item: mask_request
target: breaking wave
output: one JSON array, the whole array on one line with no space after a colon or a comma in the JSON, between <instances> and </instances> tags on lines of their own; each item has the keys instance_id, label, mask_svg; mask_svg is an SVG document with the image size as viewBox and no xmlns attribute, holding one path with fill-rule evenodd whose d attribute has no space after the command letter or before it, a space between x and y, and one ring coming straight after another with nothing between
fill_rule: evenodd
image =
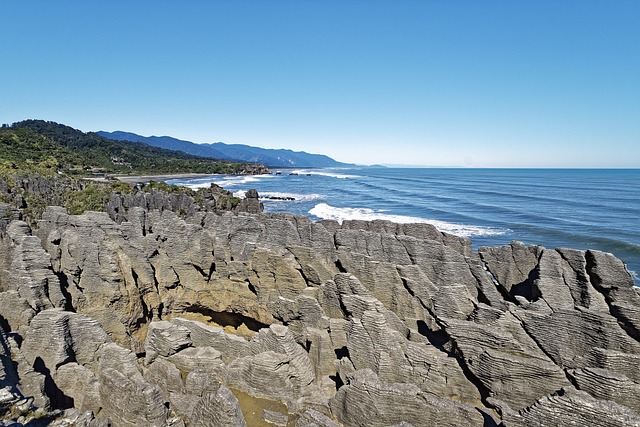
<instances>
[{"instance_id":1,"label":"breaking wave","mask_svg":"<svg viewBox=\"0 0 640 427\"><path fill-rule=\"evenodd\" d=\"M166 183L184 186L196 190L202 188L209 188L212 182L226 189L229 187L236 187L250 183L254 183L264 179L272 177L271 175L215 175L203 178L170 180Z\"/></svg>"},{"instance_id":2,"label":"breaking wave","mask_svg":"<svg viewBox=\"0 0 640 427\"><path fill-rule=\"evenodd\" d=\"M264 178L271 177L271 175L243 175L239 176L225 176L221 177L222 179L212 181L216 184L224 188L242 185L249 183L257 182Z\"/></svg>"},{"instance_id":3,"label":"breaking wave","mask_svg":"<svg viewBox=\"0 0 640 427\"><path fill-rule=\"evenodd\" d=\"M321 219L328 219L335 220L341 223L346 220L386 220L397 223L424 223L433 225L440 231L449 233L463 237L486 236L493 236L506 234L511 230L507 229L501 229L490 227L477 226L452 223L436 220L410 216L388 214L381 211L365 208L340 208L331 206L325 203L320 203L310 210L309 213Z\"/></svg>"}]
</instances>

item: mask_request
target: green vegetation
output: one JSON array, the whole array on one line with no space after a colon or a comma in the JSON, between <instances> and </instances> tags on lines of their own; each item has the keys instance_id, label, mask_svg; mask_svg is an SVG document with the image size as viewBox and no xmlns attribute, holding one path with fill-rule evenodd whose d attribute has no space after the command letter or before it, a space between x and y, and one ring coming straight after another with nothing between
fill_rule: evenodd
<instances>
[{"instance_id":1,"label":"green vegetation","mask_svg":"<svg viewBox=\"0 0 640 427\"><path fill-rule=\"evenodd\" d=\"M211 206L221 210L235 209L240 204L240 200L220 188L202 189L198 191L153 181L141 187L111 178L110 174L132 174L136 175L182 173L239 173L254 165L203 158L179 152L152 147L144 144L109 140L94 133L85 133L57 123L34 120L29 120L0 128L0 201L20 210L24 219L34 226L48 205L64 206L70 214L81 214L88 210L104 212L113 192L123 194L134 193L139 190L146 192L156 191L167 194L182 193L191 197L200 208ZM187 212L183 207L177 207L177 213L184 216Z\"/></svg>"},{"instance_id":2,"label":"green vegetation","mask_svg":"<svg viewBox=\"0 0 640 427\"><path fill-rule=\"evenodd\" d=\"M218 205L227 209L233 209L237 207L241 200L237 197L229 195L221 195L218 199L217 204L218 202Z\"/></svg>"},{"instance_id":3,"label":"green vegetation","mask_svg":"<svg viewBox=\"0 0 640 427\"><path fill-rule=\"evenodd\" d=\"M86 162L82 157L70 150L52 141L48 138L32 130L19 128L18 129L4 128L0 130L0 168L5 175L14 172L33 172L45 176L51 176L59 170L65 170L71 172L82 172Z\"/></svg>"},{"instance_id":4,"label":"green vegetation","mask_svg":"<svg viewBox=\"0 0 640 427\"><path fill-rule=\"evenodd\" d=\"M157 182L153 180L143 186L142 190L149 191L154 190L161 191L167 193L186 193L192 196L196 193L189 188L172 185L168 184L164 182Z\"/></svg>"},{"instance_id":5,"label":"green vegetation","mask_svg":"<svg viewBox=\"0 0 640 427\"><path fill-rule=\"evenodd\" d=\"M73 190L69 190L64 193L63 192L61 205L66 207L69 213L74 215L81 214L88 210L95 211L103 211L105 205L108 200L112 190L107 186L88 185L83 189L79 191Z\"/></svg>"},{"instance_id":6,"label":"green vegetation","mask_svg":"<svg viewBox=\"0 0 640 427\"><path fill-rule=\"evenodd\" d=\"M61 124L39 120L26 120L0 129L0 158L5 167L30 170L49 175L57 172L73 175L85 175L93 173L132 174L212 173L240 173L246 168L247 164L199 157L177 151L163 149L135 142L109 140L94 133L86 133Z\"/></svg>"}]
</instances>

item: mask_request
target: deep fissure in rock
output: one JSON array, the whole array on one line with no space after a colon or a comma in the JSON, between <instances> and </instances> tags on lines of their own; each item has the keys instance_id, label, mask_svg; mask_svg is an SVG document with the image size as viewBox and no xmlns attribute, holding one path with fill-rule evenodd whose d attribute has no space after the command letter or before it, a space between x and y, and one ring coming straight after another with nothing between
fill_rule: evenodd
<instances>
[{"instance_id":1,"label":"deep fissure in rock","mask_svg":"<svg viewBox=\"0 0 640 427\"><path fill-rule=\"evenodd\" d=\"M257 320L239 313L215 311L206 307L196 305L192 305L185 310L187 312L200 314L209 317L210 321L222 327L230 326L236 328L243 324L250 330L256 332L264 328L268 328L269 325L263 323Z\"/></svg>"},{"instance_id":2,"label":"deep fissure in rock","mask_svg":"<svg viewBox=\"0 0 640 427\"><path fill-rule=\"evenodd\" d=\"M45 394L49 397L52 409L68 409L74 407L74 400L72 397L65 395L63 391L58 388L51 375L50 371L46 366L42 358L38 356L34 359L33 369L45 377Z\"/></svg>"},{"instance_id":3,"label":"deep fissure in rock","mask_svg":"<svg viewBox=\"0 0 640 427\"><path fill-rule=\"evenodd\" d=\"M76 312L72 304L72 297L68 290L69 284L67 277L63 272L59 272L53 271L53 272L57 277L59 281L60 285L60 289L65 299L65 303L64 308L65 311Z\"/></svg>"}]
</instances>

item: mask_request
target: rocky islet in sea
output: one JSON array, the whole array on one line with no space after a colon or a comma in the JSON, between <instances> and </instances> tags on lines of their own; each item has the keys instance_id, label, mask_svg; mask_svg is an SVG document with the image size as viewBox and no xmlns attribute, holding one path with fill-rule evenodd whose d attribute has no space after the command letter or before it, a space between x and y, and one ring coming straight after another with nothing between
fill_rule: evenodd
<instances>
[{"instance_id":1,"label":"rocky islet in sea","mask_svg":"<svg viewBox=\"0 0 640 427\"><path fill-rule=\"evenodd\" d=\"M473 249L470 240L441 232L426 224L398 224L382 221L313 222L304 217L262 213L254 190L237 210L226 212L199 208L180 196L145 193L123 197L113 194L105 212L70 215L61 207L48 207L34 228L20 220L20 211L0 204L0 326L0 407L6 425L153 426L241 426L245 425L334 426L546 426L555 425L640 426L640 295L623 263L608 253L527 246L516 242L502 247Z\"/></svg>"}]
</instances>

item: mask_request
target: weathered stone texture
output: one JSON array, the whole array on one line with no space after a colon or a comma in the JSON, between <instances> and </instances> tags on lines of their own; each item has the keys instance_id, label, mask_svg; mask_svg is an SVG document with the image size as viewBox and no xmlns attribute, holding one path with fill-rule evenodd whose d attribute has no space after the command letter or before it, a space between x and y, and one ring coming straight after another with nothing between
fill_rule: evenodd
<instances>
[{"instance_id":1,"label":"weathered stone texture","mask_svg":"<svg viewBox=\"0 0 640 427\"><path fill-rule=\"evenodd\" d=\"M262 418L277 425L316 426L414 426L505 425L637 425L640 408L640 296L622 262L609 254L560 248L554 250L514 242L499 248L481 248L476 254L469 240L442 233L426 224L401 225L383 221L320 221L284 214L245 213L259 210L258 194L248 193L243 212L216 213L215 198L208 201L210 209L197 209L188 199L150 194L111 199L109 214L89 212L79 216L68 215L64 209L49 207L34 231L0 206L0 291L0 409L7 413L18 409L56 411L79 425L129 426L246 425L243 412L257 410ZM265 402L282 406L272 411Z\"/></svg>"}]
</instances>

